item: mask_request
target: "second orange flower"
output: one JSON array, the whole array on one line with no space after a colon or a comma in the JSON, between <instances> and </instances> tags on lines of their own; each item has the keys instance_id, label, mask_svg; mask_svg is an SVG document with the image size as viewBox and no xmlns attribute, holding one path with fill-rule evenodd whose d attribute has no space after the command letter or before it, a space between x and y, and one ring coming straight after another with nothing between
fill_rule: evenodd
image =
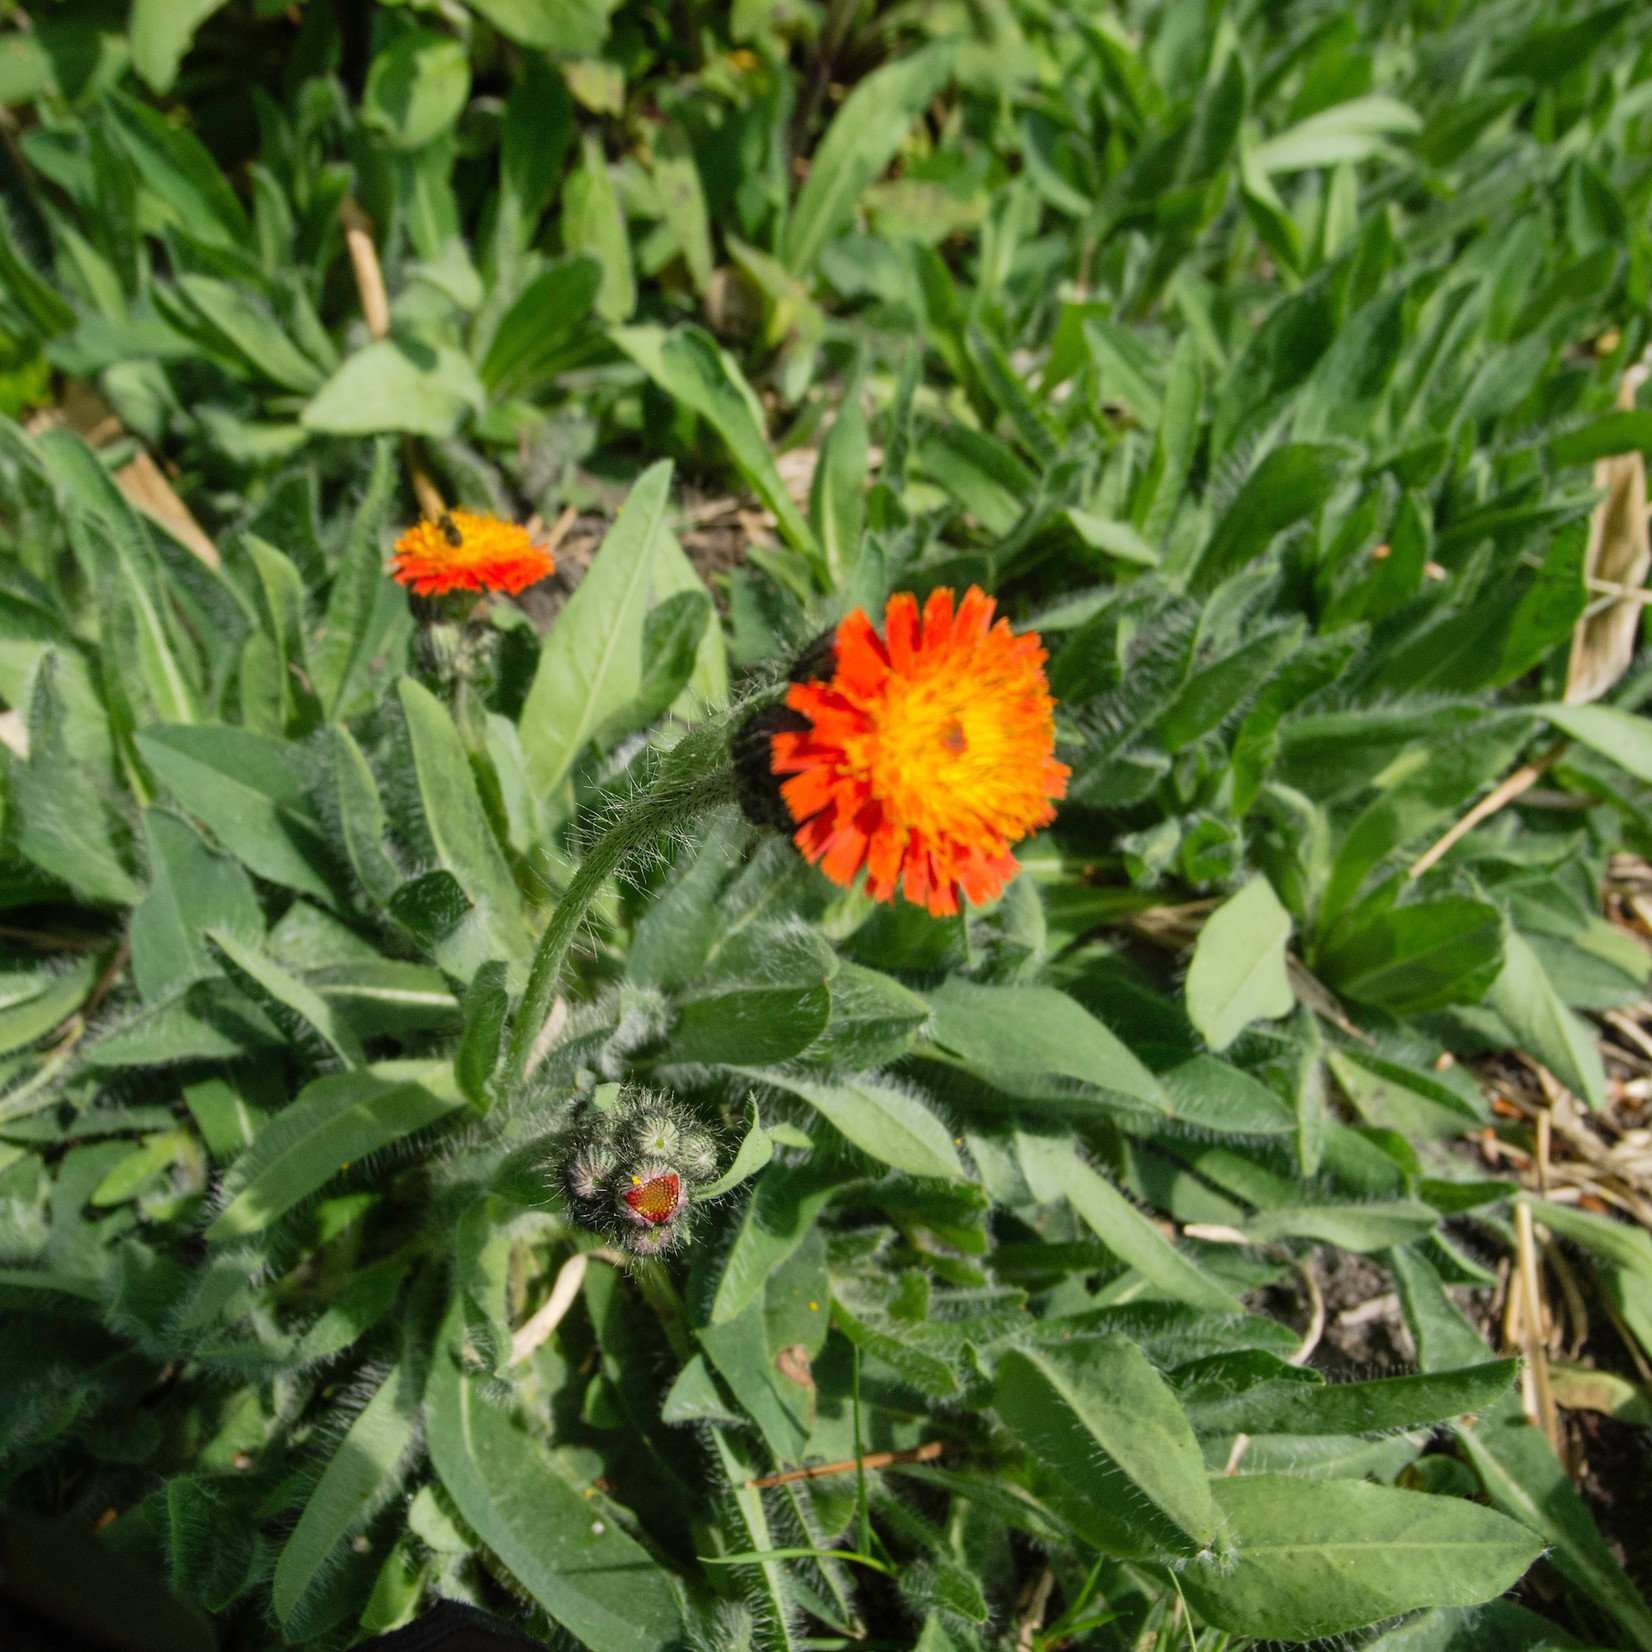
<instances>
[{"instance_id":1,"label":"second orange flower","mask_svg":"<svg viewBox=\"0 0 1652 1652\"><path fill-rule=\"evenodd\" d=\"M439 596L453 591L517 593L554 572L555 560L545 547L536 543L524 527L487 514L456 510L436 518L422 520L397 539L390 568L394 578L419 596Z\"/></svg>"}]
</instances>

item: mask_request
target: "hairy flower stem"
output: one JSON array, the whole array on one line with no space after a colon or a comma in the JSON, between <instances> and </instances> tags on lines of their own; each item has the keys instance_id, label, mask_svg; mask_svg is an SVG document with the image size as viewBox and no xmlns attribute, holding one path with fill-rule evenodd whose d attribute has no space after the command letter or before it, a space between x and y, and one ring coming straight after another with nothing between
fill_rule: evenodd
<instances>
[{"instance_id":1,"label":"hairy flower stem","mask_svg":"<svg viewBox=\"0 0 1652 1652\"><path fill-rule=\"evenodd\" d=\"M503 1076L506 1087L518 1086L526 1076L530 1056L559 991L569 948L604 882L630 854L717 805L735 799L735 780L727 749L732 717L723 718L690 734L661 759L656 776L647 788L630 801L587 853L555 909L539 943L515 1023Z\"/></svg>"}]
</instances>

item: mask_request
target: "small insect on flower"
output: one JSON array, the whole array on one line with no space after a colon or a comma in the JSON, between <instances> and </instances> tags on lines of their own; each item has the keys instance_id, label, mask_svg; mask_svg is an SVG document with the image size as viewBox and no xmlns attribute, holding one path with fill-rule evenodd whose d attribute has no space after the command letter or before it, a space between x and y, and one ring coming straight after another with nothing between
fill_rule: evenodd
<instances>
[{"instance_id":1,"label":"small insect on flower","mask_svg":"<svg viewBox=\"0 0 1652 1652\"><path fill-rule=\"evenodd\" d=\"M410 587L417 596L435 596L454 591L517 593L554 572L556 562L548 550L536 543L524 527L487 514L456 510L417 523L398 538L389 568L397 582Z\"/></svg>"},{"instance_id":2,"label":"small insect on flower","mask_svg":"<svg viewBox=\"0 0 1652 1652\"><path fill-rule=\"evenodd\" d=\"M784 705L761 724L770 774L795 844L833 881L848 887L864 868L868 893L876 900L891 901L897 889L936 916L956 914L961 898L978 904L997 896L1019 868L1010 847L1051 820L1071 771L1054 757L1054 705L1042 665L1047 656L1036 633L1016 635L1004 618L994 623L994 600L973 586L957 604L951 589L933 590L921 612L910 592L889 599L882 636L862 609L849 613L820 652L799 666ZM749 767L750 737L741 756Z\"/></svg>"}]
</instances>

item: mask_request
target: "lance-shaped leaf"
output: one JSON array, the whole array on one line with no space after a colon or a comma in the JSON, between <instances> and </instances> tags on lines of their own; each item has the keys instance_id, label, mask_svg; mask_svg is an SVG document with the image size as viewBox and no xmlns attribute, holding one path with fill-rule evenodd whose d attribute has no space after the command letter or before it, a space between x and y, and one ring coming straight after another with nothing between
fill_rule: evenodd
<instances>
[{"instance_id":1,"label":"lance-shaped leaf","mask_svg":"<svg viewBox=\"0 0 1652 1652\"><path fill-rule=\"evenodd\" d=\"M1236 1392L1185 1401L1195 1427L1202 1433L1359 1434L1421 1427L1483 1410L1508 1392L1518 1373L1518 1362L1512 1359L1485 1363L1454 1371L1333 1384L1295 1380L1267 1380Z\"/></svg>"},{"instance_id":2,"label":"lance-shaped leaf","mask_svg":"<svg viewBox=\"0 0 1652 1652\"><path fill-rule=\"evenodd\" d=\"M887 1081L867 1075L830 1082L773 1071L749 1070L749 1076L791 1091L814 1107L849 1141L875 1159L911 1176L967 1180L948 1128L917 1096Z\"/></svg>"},{"instance_id":3,"label":"lance-shaped leaf","mask_svg":"<svg viewBox=\"0 0 1652 1652\"><path fill-rule=\"evenodd\" d=\"M194 727L168 726L146 729L137 736L139 751L183 807L204 822L217 840L256 875L330 902L329 853L308 796L307 778L296 746L220 723Z\"/></svg>"},{"instance_id":4,"label":"lance-shaped leaf","mask_svg":"<svg viewBox=\"0 0 1652 1652\"><path fill-rule=\"evenodd\" d=\"M1114 1254L1165 1295L1202 1307L1230 1313L1240 1312L1238 1300L1168 1241L1121 1193L1082 1160L1072 1139L1016 1133L1018 1159L1033 1195L1042 1202L1064 1197L1078 1216Z\"/></svg>"},{"instance_id":5,"label":"lance-shaped leaf","mask_svg":"<svg viewBox=\"0 0 1652 1652\"><path fill-rule=\"evenodd\" d=\"M1198 1558L1181 1572L1181 1586L1189 1602L1208 1623L1234 1633L1296 1641L1334 1635L1421 1607L1470 1605L1495 1598L1519 1579L1543 1549L1540 1539L1507 1517L1458 1498L1432 1496L1356 1481L1320 1481L1282 1475L1217 1478L1211 1488L1225 1522L1229 1553Z\"/></svg>"},{"instance_id":6,"label":"lance-shaped leaf","mask_svg":"<svg viewBox=\"0 0 1652 1652\"><path fill-rule=\"evenodd\" d=\"M352 1163L444 1118L465 1105L446 1062L385 1062L373 1068L324 1076L308 1085L293 1102L268 1123L226 1176L227 1203L205 1233L209 1242L229 1241L261 1230L312 1195Z\"/></svg>"},{"instance_id":7,"label":"lance-shaped leaf","mask_svg":"<svg viewBox=\"0 0 1652 1652\"><path fill-rule=\"evenodd\" d=\"M811 530L782 483L767 440L761 406L739 366L703 329L691 326L669 332L654 326L635 326L616 330L615 341L668 393L707 421L724 441L738 469L776 519L782 536L818 575L826 572ZM807 594L807 580L800 583L800 594Z\"/></svg>"},{"instance_id":8,"label":"lance-shaped leaf","mask_svg":"<svg viewBox=\"0 0 1652 1652\"><path fill-rule=\"evenodd\" d=\"M715 1198L730 1191L769 1163L773 1156L775 1142L761 1126L756 1105L752 1103L749 1109L747 1129L727 1169L714 1182L698 1191L696 1196L701 1199Z\"/></svg>"},{"instance_id":9,"label":"lance-shaped leaf","mask_svg":"<svg viewBox=\"0 0 1652 1652\"><path fill-rule=\"evenodd\" d=\"M501 955L525 968L533 943L521 916L521 901L512 874L484 811L470 763L451 715L430 691L410 677L403 677L398 690L413 753L415 773L428 828L438 856L473 904L485 910L489 937Z\"/></svg>"},{"instance_id":10,"label":"lance-shaped leaf","mask_svg":"<svg viewBox=\"0 0 1652 1652\"><path fill-rule=\"evenodd\" d=\"M944 84L956 56L953 42L939 42L887 65L866 77L843 104L812 158L809 174L789 216L782 239L781 255L788 268L796 274L807 273L824 245L848 221L864 191L883 173L898 150L913 122Z\"/></svg>"},{"instance_id":11,"label":"lance-shaped leaf","mask_svg":"<svg viewBox=\"0 0 1652 1652\"><path fill-rule=\"evenodd\" d=\"M225 930L208 930L206 939L232 978L289 1037L301 1043L308 1038L317 1039L349 1067L363 1065L366 1057L354 1032L321 995L257 946Z\"/></svg>"},{"instance_id":12,"label":"lance-shaped leaf","mask_svg":"<svg viewBox=\"0 0 1652 1652\"><path fill-rule=\"evenodd\" d=\"M1198 1442L1172 1390L1135 1344L1120 1336L1085 1338L1073 1353L1010 1351L999 1360L992 1404L1002 1419L1082 1507L1083 1528L1114 1553L1142 1556L1158 1551L1193 1556L1215 1536L1215 1517Z\"/></svg>"},{"instance_id":13,"label":"lance-shaped leaf","mask_svg":"<svg viewBox=\"0 0 1652 1652\"><path fill-rule=\"evenodd\" d=\"M937 1050L978 1077L1007 1093L1037 1099L1052 1093L1052 1081L1072 1081L1114 1093L1156 1113L1170 1115L1173 1105L1157 1077L1102 1023L1064 993L1045 986L983 985L955 976L927 995L934 1014L928 1036Z\"/></svg>"},{"instance_id":14,"label":"lance-shaped leaf","mask_svg":"<svg viewBox=\"0 0 1652 1652\"><path fill-rule=\"evenodd\" d=\"M680 1644L684 1629L676 1594L660 1566L596 1500L584 1497L553 1468L532 1436L494 1402L459 1364L463 1335L462 1307L453 1303L428 1385L425 1405L426 1439L436 1471L465 1522L541 1608L594 1652L668 1652Z\"/></svg>"},{"instance_id":15,"label":"lance-shaped leaf","mask_svg":"<svg viewBox=\"0 0 1652 1652\"><path fill-rule=\"evenodd\" d=\"M667 461L648 469L635 483L620 514L545 641L520 720L520 735L529 777L539 797L547 796L566 776L584 744L612 714L634 701L643 679L642 641L647 599L673 473Z\"/></svg>"},{"instance_id":16,"label":"lance-shaped leaf","mask_svg":"<svg viewBox=\"0 0 1652 1652\"><path fill-rule=\"evenodd\" d=\"M395 1491L415 1441L418 1418L417 1380L405 1361L391 1371L345 1433L310 1497L275 1568L273 1594L276 1611L289 1640L305 1639L322 1634L343 1616L350 1603L326 1592L327 1573L346 1545Z\"/></svg>"}]
</instances>

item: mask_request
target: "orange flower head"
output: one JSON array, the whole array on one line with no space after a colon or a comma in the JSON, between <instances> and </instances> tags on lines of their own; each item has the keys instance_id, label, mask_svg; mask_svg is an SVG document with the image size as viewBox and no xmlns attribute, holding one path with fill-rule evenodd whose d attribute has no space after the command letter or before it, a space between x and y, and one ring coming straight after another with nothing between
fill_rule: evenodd
<instances>
[{"instance_id":1,"label":"orange flower head","mask_svg":"<svg viewBox=\"0 0 1652 1652\"><path fill-rule=\"evenodd\" d=\"M629 1186L623 1190L624 1203L635 1220L648 1226L657 1226L675 1217L683 1204L678 1174L670 1170L659 1170L645 1177L633 1175Z\"/></svg>"},{"instance_id":2,"label":"orange flower head","mask_svg":"<svg viewBox=\"0 0 1652 1652\"><path fill-rule=\"evenodd\" d=\"M555 562L549 551L534 542L524 527L487 514L456 510L435 519L423 519L397 540L390 568L396 581L411 588L417 596L438 596L454 591L517 593L554 572Z\"/></svg>"},{"instance_id":3,"label":"orange flower head","mask_svg":"<svg viewBox=\"0 0 1652 1652\"><path fill-rule=\"evenodd\" d=\"M933 590L920 614L913 594L896 594L887 605L882 637L862 609L850 613L835 631L833 675L792 684L785 701L795 717L771 736L770 761L801 852L833 881L848 886L864 866L873 899L892 900L896 889L937 916L957 913L961 895L976 904L995 897L1019 869L1010 846L1054 819L1053 801L1063 796L1070 770L1054 758L1053 704L1043 666L1046 654L1036 633L1016 635L1004 618L994 623L994 600L973 586L956 605L951 589Z\"/></svg>"}]
</instances>

